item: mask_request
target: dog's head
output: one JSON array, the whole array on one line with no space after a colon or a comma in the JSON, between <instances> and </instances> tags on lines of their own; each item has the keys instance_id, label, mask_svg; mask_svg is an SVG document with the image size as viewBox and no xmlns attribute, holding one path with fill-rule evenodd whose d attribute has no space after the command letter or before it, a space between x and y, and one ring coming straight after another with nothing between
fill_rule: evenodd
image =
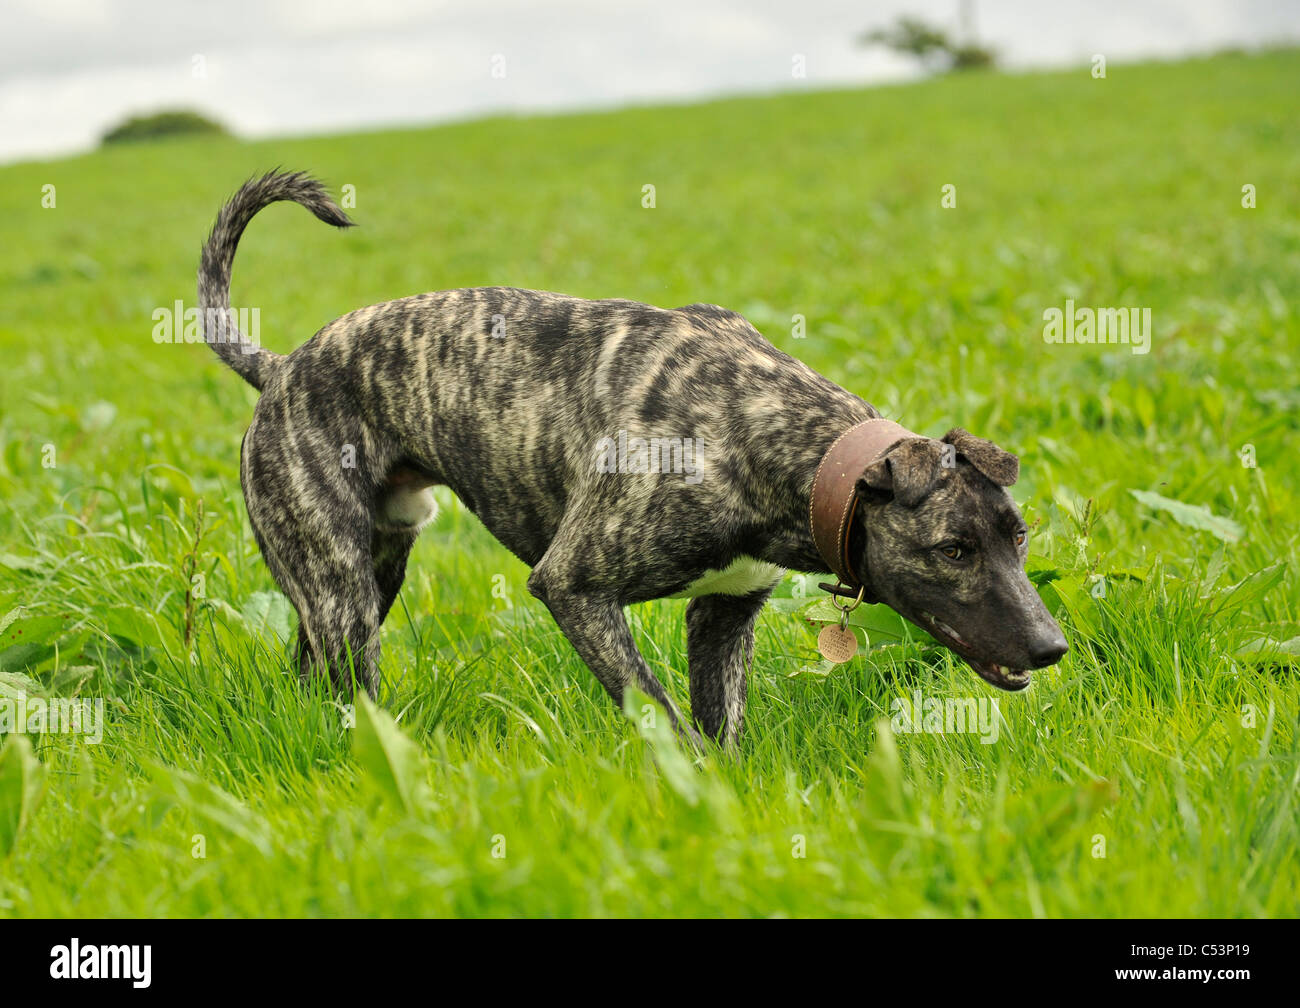
<instances>
[{"instance_id":1,"label":"dog's head","mask_svg":"<svg viewBox=\"0 0 1300 1008\"><path fill-rule=\"evenodd\" d=\"M1011 691L1023 690L1030 682L1030 670L1054 664L1069 649L1063 635L1025 574L1028 534L1024 519L1006 488L1018 478L1019 460L990 442L956 428L939 440L918 437L903 440L869 466L857 482L863 532L854 540L856 569L865 573L876 596L959 655L990 684Z\"/></svg>"}]
</instances>

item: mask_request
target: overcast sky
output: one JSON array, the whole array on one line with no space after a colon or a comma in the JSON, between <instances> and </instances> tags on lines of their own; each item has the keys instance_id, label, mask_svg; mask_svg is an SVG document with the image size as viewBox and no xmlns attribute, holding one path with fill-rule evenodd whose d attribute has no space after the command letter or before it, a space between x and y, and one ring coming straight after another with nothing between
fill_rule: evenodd
<instances>
[{"instance_id":1,"label":"overcast sky","mask_svg":"<svg viewBox=\"0 0 1300 1008\"><path fill-rule=\"evenodd\" d=\"M424 123L497 111L574 109L796 87L824 87L905 78L915 72L910 62L887 52L855 47L854 35L908 12L955 29L962 0L887 0L877 3L816 0L322 0L3 0L0 35L0 161L45 157L90 148L105 129L132 113L184 105L212 114L242 136L257 137ZM1010 68L1083 64L1096 52L1116 61L1300 39L1300 0L970 0L979 39L997 48ZM796 54L805 58L806 77L791 74Z\"/></svg>"}]
</instances>

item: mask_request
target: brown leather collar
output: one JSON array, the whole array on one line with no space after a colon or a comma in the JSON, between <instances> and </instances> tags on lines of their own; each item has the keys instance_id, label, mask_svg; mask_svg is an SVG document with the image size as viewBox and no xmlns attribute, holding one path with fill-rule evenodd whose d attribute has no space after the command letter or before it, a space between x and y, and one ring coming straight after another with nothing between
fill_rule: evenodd
<instances>
[{"instance_id":1,"label":"brown leather collar","mask_svg":"<svg viewBox=\"0 0 1300 1008\"><path fill-rule=\"evenodd\" d=\"M848 552L853 513L858 499L856 483L868 466L898 440L920 436L887 419L875 418L855 425L839 436L825 454L815 474L810 495L809 522L813 540L822 558L843 584L852 587L847 597L854 597L865 585L867 572L856 572Z\"/></svg>"}]
</instances>

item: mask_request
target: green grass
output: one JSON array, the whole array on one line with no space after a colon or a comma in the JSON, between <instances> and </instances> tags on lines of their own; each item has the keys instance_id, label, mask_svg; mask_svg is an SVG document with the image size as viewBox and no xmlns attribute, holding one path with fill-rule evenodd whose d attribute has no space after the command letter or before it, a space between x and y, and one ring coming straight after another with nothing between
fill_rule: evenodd
<instances>
[{"instance_id":1,"label":"green grass","mask_svg":"<svg viewBox=\"0 0 1300 1008\"><path fill-rule=\"evenodd\" d=\"M1296 639L1300 592L1296 556L1300 153L1294 110L1300 52L1182 62L1027 76L965 75L905 86L291 141L178 140L0 169L0 501L0 690L107 700L103 742L30 734L38 766L13 739L0 760L0 915L1132 915L1295 916L1300 909L1300 684L1284 643ZM220 203L244 178L279 163L355 187L357 230L337 235L294 206L271 207L251 227L235 265L234 303L260 307L262 341L284 351L354 307L428 289L503 284L677 305L708 300L744 311L769 338L914 429L936 435L959 424L1020 454L1023 478L1013 491L1035 525L1033 562L1067 625L1073 651L1024 695L997 695L1004 722L993 745L968 734L898 734L885 730L896 696L991 697L996 693L943 652L888 647L823 677L799 672L815 655L789 578L760 622L746 735L738 753L688 761L656 727L614 709L524 585L527 572L452 498L418 545L400 603L385 628L383 713L346 713L290 674L283 639L293 621L257 553L238 492L238 448L255 396L203 346L153 343L153 309L192 299L198 248ZM1042 312L1072 297L1078 305L1151 307L1153 350L1045 344ZM636 606L630 615L646 658L685 703L684 602ZM1197 507L1181 513L1150 507L1133 489ZM192 572L203 576L188 619L186 594ZM940 208L943 185L956 185L957 208ZM1256 186L1258 208L1241 207L1244 184ZM655 209L640 206L644 184L657 186Z\"/></svg>"}]
</instances>

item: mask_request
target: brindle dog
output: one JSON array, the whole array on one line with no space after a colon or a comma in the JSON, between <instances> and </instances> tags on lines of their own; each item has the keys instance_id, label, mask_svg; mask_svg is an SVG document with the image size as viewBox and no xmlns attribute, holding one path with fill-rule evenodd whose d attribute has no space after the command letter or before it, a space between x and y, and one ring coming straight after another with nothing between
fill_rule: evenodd
<instances>
[{"instance_id":1,"label":"brindle dog","mask_svg":"<svg viewBox=\"0 0 1300 1008\"><path fill-rule=\"evenodd\" d=\"M254 345L235 328L228 290L237 243L253 215L275 201L292 200L338 228L352 224L319 183L300 173L272 173L244 185L221 211L202 254L198 280L207 340L222 359L262 394L242 445L241 478L252 527L270 570L300 615L296 655L302 675L326 669L339 691L350 696L355 676L373 697L378 686L379 628L398 593L415 536L436 511L430 486L447 485L499 541L533 569L527 583L616 703L630 684L663 705L676 727L693 737L634 642L622 609L628 604L675 595L692 597L686 615L692 717L705 735L730 744L741 730L756 617L784 569L827 572L808 529L810 487L821 458L840 433L879 413L869 404L772 346L740 314L703 303L666 310L627 300L592 300L511 288L479 288L420 294L361 309L328 324L287 357ZM852 542L872 595L927 629L997 687L1024 689L1029 672L1059 659L1067 645L1024 574L1027 533L1006 485L1017 460L993 445L956 429L941 441L911 436L893 445L862 474ZM956 465L940 464L945 442L958 452Z\"/></svg>"}]
</instances>

